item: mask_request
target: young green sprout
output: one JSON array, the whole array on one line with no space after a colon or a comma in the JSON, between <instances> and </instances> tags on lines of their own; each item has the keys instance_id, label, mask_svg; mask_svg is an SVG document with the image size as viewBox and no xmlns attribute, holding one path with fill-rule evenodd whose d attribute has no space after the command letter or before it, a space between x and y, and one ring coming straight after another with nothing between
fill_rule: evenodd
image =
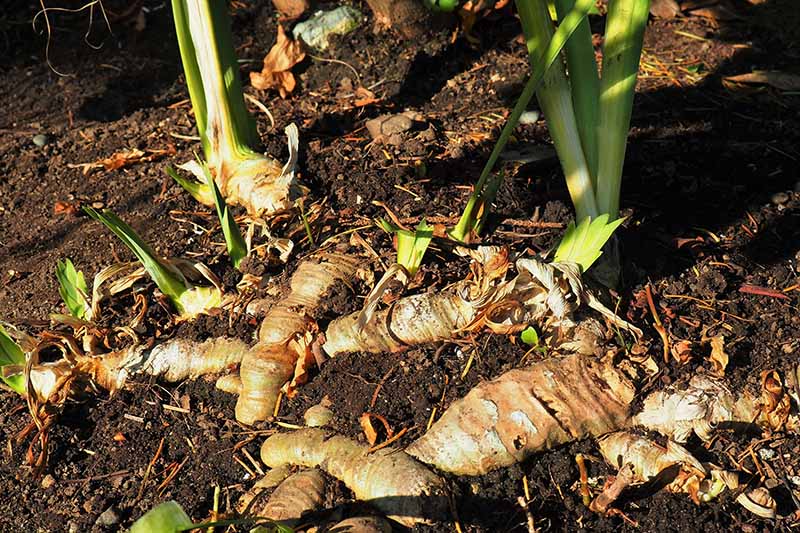
<instances>
[{"instance_id":1,"label":"young green sprout","mask_svg":"<svg viewBox=\"0 0 800 533\"><path fill-rule=\"evenodd\" d=\"M249 524L260 523L265 525L258 525L250 532L267 533L294 533L293 529L280 523L258 517L210 521L201 523L193 523L181 506L173 499L156 506L142 516L131 526L130 533L176 533L193 531L212 530L217 526L245 525Z\"/></svg>"},{"instance_id":2,"label":"young green sprout","mask_svg":"<svg viewBox=\"0 0 800 533\"><path fill-rule=\"evenodd\" d=\"M216 183L211 177L207 165L203 165L206 178L206 182L210 184L218 217L220 221L228 252L230 258L233 266L238 269L241 262L248 254L248 247L232 214Z\"/></svg>"},{"instance_id":3,"label":"young green sprout","mask_svg":"<svg viewBox=\"0 0 800 533\"><path fill-rule=\"evenodd\" d=\"M56 274L59 284L59 292L70 314L74 317L81 320L86 320L91 319L92 314L92 310L88 295L89 291L83 273L76 270L71 260L67 259L57 261Z\"/></svg>"},{"instance_id":4,"label":"young green sprout","mask_svg":"<svg viewBox=\"0 0 800 533\"><path fill-rule=\"evenodd\" d=\"M383 219L379 219L377 223L386 232L396 236L397 259L395 263L389 267L370 292L358 317L357 322L359 330L363 330L372 319L379 304L385 293L393 288L392 283L399 283L404 290L419 270L426 251L433 237L433 228L427 224L424 219L418 224L414 231L404 229Z\"/></svg>"},{"instance_id":5,"label":"young green sprout","mask_svg":"<svg viewBox=\"0 0 800 533\"><path fill-rule=\"evenodd\" d=\"M233 266L238 269L241 262L249 253L247 245L216 182L212 179L208 165L197 159L197 165L202 171L203 179L202 183L183 178L173 169L169 167L165 170L174 180L200 203L214 205L221 225L226 244L227 250Z\"/></svg>"},{"instance_id":6,"label":"young green sprout","mask_svg":"<svg viewBox=\"0 0 800 533\"><path fill-rule=\"evenodd\" d=\"M594 219L584 218L576 228L575 222L570 223L556 250L553 261L559 263L576 263L581 268L581 272L586 272L602 254L603 248L614 232L623 222L623 217L612 222L608 222L608 215L604 214Z\"/></svg>"},{"instance_id":7,"label":"young green sprout","mask_svg":"<svg viewBox=\"0 0 800 533\"><path fill-rule=\"evenodd\" d=\"M378 222L382 229L387 232L396 236L397 244L397 263L405 268L410 278L413 278L421 265L423 257L433 237L433 227L429 226L424 219L418 224L414 231L406 230L399 227L381 218Z\"/></svg>"},{"instance_id":8,"label":"young green sprout","mask_svg":"<svg viewBox=\"0 0 800 533\"><path fill-rule=\"evenodd\" d=\"M84 207L85 211L93 218L101 222L109 229L132 251L163 294L173 303L181 319L190 319L211 309L218 307L222 304L222 292L219 287L198 286L194 285L187 279L186 274L198 274L197 267L167 260L158 256L154 250L138 236L134 230L111 211L107 210L97 211L89 207Z\"/></svg>"},{"instance_id":9,"label":"young green sprout","mask_svg":"<svg viewBox=\"0 0 800 533\"><path fill-rule=\"evenodd\" d=\"M130 533L175 533L186 530L194 526L190 518L179 504L173 500L171 500L160 504L149 511L139 518L131 527Z\"/></svg>"},{"instance_id":10,"label":"young green sprout","mask_svg":"<svg viewBox=\"0 0 800 533\"><path fill-rule=\"evenodd\" d=\"M291 194L294 188L294 164L297 146L297 128L292 124L287 130L290 147L290 165L282 166L277 160L254 151L258 138L255 122L246 109L237 59L232 43L231 25L226 3L214 0L172 0L173 13L186 80L207 165L222 194L230 204L243 206L253 216L268 215L289 209L292 204ZM194 184L186 180L177 179L197 199L207 205L213 205L213 193L209 190L202 166L194 160L179 167L192 173L200 183Z\"/></svg>"},{"instance_id":11,"label":"young green sprout","mask_svg":"<svg viewBox=\"0 0 800 533\"><path fill-rule=\"evenodd\" d=\"M10 388L21 395L26 395L26 389L25 380L23 370L26 363L25 355L20 347L8 334L4 328L0 324L0 379Z\"/></svg>"}]
</instances>

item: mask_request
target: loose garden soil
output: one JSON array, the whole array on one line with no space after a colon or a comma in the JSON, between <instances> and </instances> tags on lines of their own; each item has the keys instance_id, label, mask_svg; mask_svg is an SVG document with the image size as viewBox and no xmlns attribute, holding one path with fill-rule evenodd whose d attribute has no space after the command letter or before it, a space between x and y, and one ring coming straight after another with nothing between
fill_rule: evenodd
<instances>
[{"instance_id":1,"label":"loose garden soil","mask_svg":"<svg viewBox=\"0 0 800 533\"><path fill-rule=\"evenodd\" d=\"M662 346L642 294L649 284L672 343L723 334L730 359L727 374L734 388L758 387L762 370L789 371L800 359L800 172L800 95L767 87L742 87L725 82L724 77L754 70L788 70L800 60L800 14L791 0L730 3L740 18L724 20L691 16L649 22L623 184L623 282L617 295L620 312L646 330L651 352L661 360ZM164 256L187 256L204 261L232 287L240 276L228 267L213 213L197 204L165 175L163 167L187 161L200 144L185 137L195 136L168 4L146 0L143 19L125 15L126 2L103 2L111 14L111 34L97 15L85 40L88 10L76 14L52 13L48 60L45 36L31 30L37 2L13 2L0 19L0 110L0 319L31 332L42 331L52 312L63 312L53 271L57 260L68 257L90 278L102 267L131 256L103 227L74 209L85 204L112 208ZM294 121L301 130L300 181L310 189L305 206L319 206L312 227L315 245L295 230L295 254L288 265L250 263L250 272L262 276L261 295L277 295L299 259L334 235L357 231L384 260L391 260L391 240L370 222L387 208L412 224L421 216L445 222L457 216L525 80L528 68L516 18L501 10L475 25L472 41L445 29L416 42L401 41L390 31L374 32L371 15L352 34L336 38L328 50L298 65L299 86L289 98L245 88L268 107L276 123L254 108L266 152L282 160L287 156L283 127ZM23 399L0 389L0 531L94 531L123 529L156 503L174 498L198 521L209 517L215 488L220 486L220 510L228 510L253 481L245 451L256 458L263 437L276 429L273 423L247 428L234 422L234 397L215 390L212 378L172 385L140 378L112 397L99 393L70 400L51 432L47 469L37 478L25 463L28 442L16 438L30 421ZM763 531L793 527L799 519L789 489L800 490L800 439L794 436L722 434L708 450L695 440L688 447L703 460L756 472L778 498L780 519L760 520L727 497L697 507L685 495L635 494L620 503L626 519L591 514L580 499L575 453L599 456L591 439L539 455L519 465L476 478L449 478L462 532L527 531L525 512L517 502L527 484L537 531ZM367 410L383 415L395 429L409 428L400 446L422 434L430 418L477 384L517 365L527 350L508 337L482 335L381 357L356 354L329 360L295 398L282 402L279 420L298 424L305 408L327 397L332 403L336 431L364 439L357 418ZM547 157L533 162L509 162L485 241L539 252L553 246L572 214L557 160ZM234 32L243 73L256 70L274 41L278 22L270 2L235 1ZM255 317L213 317L175 328L154 307L147 335L156 337L237 335L251 340L257 321ZM417 279L419 287L442 287L464 276L466 263L438 244ZM407 110L416 113L415 127L396 145L373 143L364 126L367 119ZM649 387L655 388L712 368L702 346L683 367L671 360ZM108 171L79 167L131 149L168 151L155 159ZM516 129L513 150L550 146L542 119ZM319 318L322 322L361 306L361 298L331 294ZM114 303L110 323L124 319L131 301ZM614 473L599 460L588 463L593 479ZM746 284L777 290L781 297L739 291ZM377 101L360 107L355 91L368 88ZM419 531L454 531L452 520ZM336 485L331 501L345 501L349 491ZM32 141L39 134L47 135L43 147Z\"/></svg>"}]
</instances>

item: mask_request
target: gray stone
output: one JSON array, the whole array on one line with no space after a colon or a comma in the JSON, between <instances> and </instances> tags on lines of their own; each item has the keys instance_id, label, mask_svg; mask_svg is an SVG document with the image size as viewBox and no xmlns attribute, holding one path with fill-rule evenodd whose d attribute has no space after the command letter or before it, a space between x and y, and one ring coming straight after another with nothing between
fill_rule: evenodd
<instances>
[{"instance_id":1,"label":"gray stone","mask_svg":"<svg viewBox=\"0 0 800 533\"><path fill-rule=\"evenodd\" d=\"M115 525L119 523L120 519L119 515L117 510L112 506L105 510L99 517L96 522L97 525L104 527L110 527Z\"/></svg>"},{"instance_id":2,"label":"gray stone","mask_svg":"<svg viewBox=\"0 0 800 533\"><path fill-rule=\"evenodd\" d=\"M44 134L38 134L33 137L32 141L36 146L41 147L45 146L49 141L50 140L48 136Z\"/></svg>"},{"instance_id":3,"label":"gray stone","mask_svg":"<svg viewBox=\"0 0 800 533\"><path fill-rule=\"evenodd\" d=\"M540 117L540 112L535 110L531 111L526 111L521 114L519 120L519 124L528 125L536 123Z\"/></svg>"},{"instance_id":4,"label":"gray stone","mask_svg":"<svg viewBox=\"0 0 800 533\"><path fill-rule=\"evenodd\" d=\"M328 47L328 38L332 35L341 35L349 33L361 23L362 13L352 6L344 5L330 11L319 11L304 22L297 24L292 32L295 38L302 39L310 48L322 51Z\"/></svg>"},{"instance_id":5,"label":"gray stone","mask_svg":"<svg viewBox=\"0 0 800 533\"><path fill-rule=\"evenodd\" d=\"M771 196L771 202L777 205L786 204L789 200L789 195L785 192L777 192Z\"/></svg>"}]
</instances>

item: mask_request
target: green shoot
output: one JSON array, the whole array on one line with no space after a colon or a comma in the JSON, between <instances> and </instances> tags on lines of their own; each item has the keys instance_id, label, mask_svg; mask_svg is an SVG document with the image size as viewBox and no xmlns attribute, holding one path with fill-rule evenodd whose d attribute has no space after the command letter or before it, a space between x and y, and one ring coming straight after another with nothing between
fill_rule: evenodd
<instances>
[{"instance_id":1,"label":"green shoot","mask_svg":"<svg viewBox=\"0 0 800 533\"><path fill-rule=\"evenodd\" d=\"M621 218L609 223L607 214L603 214L595 219L584 218L576 228L575 222L570 223L562 239L557 248L554 259L555 262L572 262L578 264L581 268L582 272L586 272L601 255L603 248L614 232L622 223L625 219Z\"/></svg>"},{"instance_id":2,"label":"green shoot","mask_svg":"<svg viewBox=\"0 0 800 533\"><path fill-rule=\"evenodd\" d=\"M172 0L173 13L185 75L203 148L207 161L212 165L225 156L244 157L254 154L249 147L255 143L257 135L254 121L246 110L237 60L232 44L231 25L226 3L210 0Z\"/></svg>"},{"instance_id":3,"label":"green shoot","mask_svg":"<svg viewBox=\"0 0 800 533\"><path fill-rule=\"evenodd\" d=\"M600 84L588 18L582 21L566 44L565 51L574 106L580 138L590 175L593 179L597 176L598 160L597 135L596 131L598 122L598 107ZM559 21L563 19L574 6L576 0L556 0L555 5Z\"/></svg>"},{"instance_id":4,"label":"green shoot","mask_svg":"<svg viewBox=\"0 0 800 533\"><path fill-rule=\"evenodd\" d=\"M248 250L247 245L235 220L216 183L211 177L207 165L202 165L206 175L206 183L210 184L216 209L221 225L226 244L227 250L233 266L238 269L242 261L248 254Z\"/></svg>"},{"instance_id":5,"label":"green shoot","mask_svg":"<svg viewBox=\"0 0 800 533\"><path fill-rule=\"evenodd\" d=\"M211 529L224 526L251 524L259 522L267 522L267 524L258 526L253 530L262 533L294 533L293 529L280 523L258 517L220 520L197 523L193 523L190 518L179 504L172 500L160 504L141 516L132 526L128 533L177 533L190 531Z\"/></svg>"},{"instance_id":6,"label":"green shoot","mask_svg":"<svg viewBox=\"0 0 800 533\"><path fill-rule=\"evenodd\" d=\"M26 388L23 370L26 364L26 359L24 353L20 347L8 334L2 326L0 326L0 378L10 388L21 395L26 395Z\"/></svg>"},{"instance_id":7,"label":"green shoot","mask_svg":"<svg viewBox=\"0 0 800 533\"><path fill-rule=\"evenodd\" d=\"M537 332L535 328L530 326L521 332L520 336L520 340L524 343L532 347L538 347L540 340Z\"/></svg>"},{"instance_id":8,"label":"green shoot","mask_svg":"<svg viewBox=\"0 0 800 533\"><path fill-rule=\"evenodd\" d=\"M206 163L214 180L228 203L245 207L250 214L257 216L283 211L291 207L290 194L294 180L294 166L283 168L277 161L254 151L258 138L255 122L246 109L237 59L232 43L231 24L226 2L215 0L172 0L173 14L186 80ZM171 176L197 199L206 205L212 205L213 197L204 176L203 166L191 161L179 167L193 174L200 184L179 178L171 171ZM295 125L289 134L290 155L296 155L297 133Z\"/></svg>"},{"instance_id":9,"label":"green shoot","mask_svg":"<svg viewBox=\"0 0 800 533\"><path fill-rule=\"evenodd\" d=\"M645 28L648 20L649 0L610 0L608 7L599 100L600 117L597 137L599 157L596 194L600 212L609 214L612 219L618 217L622 174L632 108Z\"/></svg>"},{"instance_id":10,"label":"green shoot","mask_svg":"<svg viewBox=\"0 0 800 533\"><path fill-rule=\"evenodd\" d=\"M132 251L163 294L169 298L182 318L191 318L221 304L221 291L215 287L201 287L190 284L180 270L170 262L158 256L154 250L138 236L134 230L111 211L107 210L99 212L89 207L83 209L93 218L101 222L109 229Z\"/></svg>"},{"instance_id":11,"label":"green shoot","mask_svg":"<svg viewBox=\"0 0 800 533\"><path fill-rule=\"evenodd\" d=\"M566 15L556 31L542 49L542 53L531 59L533 71L507 121L483 169L465 209L457 225L448 231L450 237L459 242L467 242L471 232L481 225L477 219L481 215L485 218L488 207L485 194L490 174L533 95L544 81L546 72L550 77L550 71L556 71L558 68L551 68L559 57L562 49L571 35L585 18L594 4L593 0L578 0L570 13ZM579 174L573 181L578 185L582 178L585 182L583 186L591 189L591 182L588 173L584 176ZM595 215L596 208L592 196L591 202L587 201L586 209ZM527 5L527 1L521 3ZM518 9L522 10L522 5Z\"/></svg>"},{"instance_id":12,"label":"green shoot","mask_svg":"<svg viewBox=\"0 0 800 533\"><path fill-rule=\"evenodd\" d=\"M309 243L312 247L315 244L312 231L307 217L305 213L303 200L300 198L297 203L304 229L309 240Z\"/></svg>"},{"instance_id":13,"label":"green shoot","mask_svg":"<svg viewBox=\"0 0 800 533\"><path fill-rule=\"evenodd\" d=\"M88 289L83 273L76 270L70 259L65 259L64 261L58 260L56 268L56 274L59 284L59 292L69 312L73 317L84 320L91 316L91 306L89 302Z\"/></svg>"},{"instance_id":14,"label":"green shoot","mask_svg":"<svg viewBox=\"0 0 800 533\"><path fill-rule=\"evenodd\" d=\"M397 263L404 267L407 271L410 277L414 276L420 267L425 253L433 237L433 227L429 226L424 219L418 224L414 231L405 230L381 218L378 223L386 232L395 234L397 238Z\"/></svg>"},{"instance_id":15,"label":"green shoot","mask_svg":"<svg viewBox=\"0 0 800 533\"><path fill-rule=\"evenodd\" d=\"M186 530L189 527L193 527L192 521L179 504L173 500L160 504L149 511L137 520L130 529L130 533L175 533Z\"/></svg>"},{"instance_id":16,"label":"green shoot","mask_svg":"<svg viewBox=\"0 0 800 533\"><path fill-rule=\"evenodd\" d=\"M593 179L581 144L580 131L575 113L570 85L563 61L557 61L549 68L541 86L537 91L537 98L547 120L549 130L561 163L569 192L576 210L576 218L581 221L585 216L595 217L599 214L593 188ZM593 0L578 0L570 13L566 15L555 33L545 0L517 0L517 7L527 43L531 65L535 69L541 68L539 58L549 48L563 26L576 14L582 15L576 21L575 31L587 15L590 8L594 4ZM570 33L573 39L580 36ZM587 60L581 65L590 65Z\"/></svg>"},{"instance_id":17,"label":"green shoot","mask_svg":"<svg viewBox=\"0 0 800 533\"><path fill-rule=\"evenodd\" d=\"M214 197L212 192L207 183L202 183L184 178L171 167L166 167L166 173L176 181L181 187L200 203L206 205L210 205L214 204Z\"/></svg>"}]
</instances>

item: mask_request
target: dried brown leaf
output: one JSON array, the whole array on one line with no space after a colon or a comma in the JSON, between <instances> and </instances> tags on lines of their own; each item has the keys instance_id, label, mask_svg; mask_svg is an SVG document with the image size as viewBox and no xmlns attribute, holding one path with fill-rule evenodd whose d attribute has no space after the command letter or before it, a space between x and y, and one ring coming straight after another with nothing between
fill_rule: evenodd
<instances>
[{"instance_id":1,"label":"dried brown leaf","mask_svg":"<svg viewBox=\"0 0 800 533\"><path fill-rule=\"evenodd\" d=\"M110 157L101 159L90 163L68 164L68 168L81 168L83 175L87 175L92 171L98 169L103 169L107 171L117 170L141 162L149 162L154 161L162 157L176 154L175 146L169 143L167 149L148 149L146 150L134 149L127 151L114 153Z\"/></svg>"},{"instance_id":2,"label":"dried brown leaf","mask_svg":"<svg viewBox=\"0 0 800 533\"><path fill-rule=\"evenodd\" d=\"M762 386L761 399L760 399L762 414L769 427L775 430L780 430L786 422L789 416L791 408L791 403L789 395L785 393L781 378L777 371L773 370L766 370L761 373Z\"/></svg>"},{"instance_id":3,"label":"dried brown leaf","mask_svg":"<svg viewBox=\"0 0 800 533\"><path fill-rule=\"evenodd\" d=\"M714 368L714 373L719 376L724 376L727 365L729 361L729 357L724 348L724 337L720 335L712 338L710 340L712 351L711 349L710 360Z\"/></svg>"},{"instance_id":4,"label":"dried brown leaf","mask_svg":"<svg viewBox=\"0 0 800 533\"><path fill-rule=\"evenodd\" d=\"M315 332L311 331L306 331L303 335L289 341L287 348L297 354L297 359L295 365L294 374L292 378L283 388L284 393L290 398L294 397L297 387L307 382L309 375L309 369L315 364L316 360L313 353L312 344L315 338Z\"/></svg>"},{"instance_id":5,"label":"dried brown leaf","mask_svg":"<svg viewBox=\"0 0 800 533\"><path fill-rule=\"evenodd\" d=\"M368 442L370 446L374 446L377 440L378 435L372 424L371 419L371 413L363 413L359 418L359 422L363 430Z\"/></svg>"},{"instance_id":6,"label":"dried brown leaf","mask_svg":"<svg viewBox=\"0 0 800 533\"><path fill-rule=\"evenodd\" d=\"M681 364L685 364L691 357L692 347L692 342L687 340L683 340L675 343L671 346L670 350L674 359Z\"/></svg>"},{"instance_id":7,"label":"dried brown leaf","mask_svg":"<svg viewBox=\"0 0 800 533\"><path fill-rule=\"evenodd\" d=\"M262 72L250 72L251 84L257 89L264 90L273 88L278 90L280 96L284 98L293 91L296 85L296 80L291 71L292 67L305 58L305 52L301 41L288 38L283 28L279 24L276 43L265 57L263 63Z\"/></svg>"}]
</instances>

